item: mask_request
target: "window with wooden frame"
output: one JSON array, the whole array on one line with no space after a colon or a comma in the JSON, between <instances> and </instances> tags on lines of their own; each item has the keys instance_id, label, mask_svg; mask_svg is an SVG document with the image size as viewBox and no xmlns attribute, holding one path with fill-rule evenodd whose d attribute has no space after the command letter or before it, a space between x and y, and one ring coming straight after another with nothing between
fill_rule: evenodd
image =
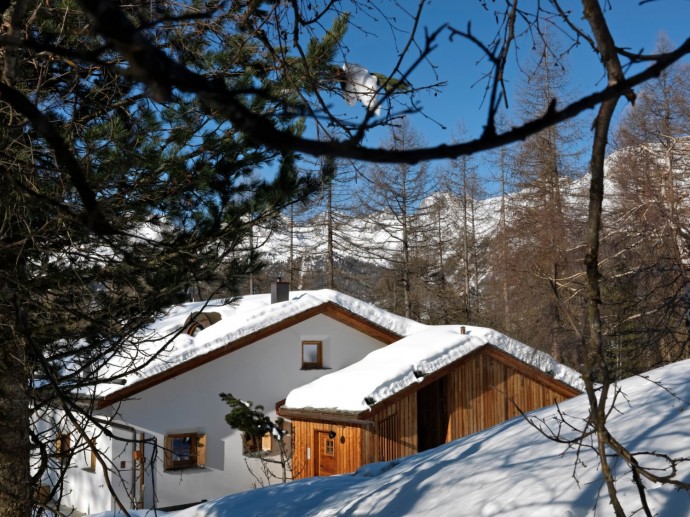
<instances>
[{"instance_id":1,"label":"window with wooden frame","mask_svg":"<svg viewBox=\"0 0 690 517\"><path fill-rule=\"evenodd\" d=\"M55 438L55 456L64 460L67 459L70 453L71 445L71 437L69 433L64 433Z\"/></svg>"},{"instance_id":2,"label":"window with wooden frame","mask_svg":"<svg viewBox=\"0 0 690 517\"><path fill-rule=\"evenodd\" d=\"M173 470L206 466L206 435L197 433L182 433L167 435L165 441L165 470Z\"/></svg>"},{"instance_id":3,"label":"window with wooden frame","mask_svg":"<svg viewBox=\"0 0 690 517\"><path fill-rule=\"evenodd\" d=\"M273 438L272 433L268 432L262 436L261 441L261 450L265 452L271 451L273 447Z\"/></svg>"},{"instance_id":4,"label":"window with wooden frame","mask_svg":"<svg viewBox=\"0 0 690 517\"><path fill-rule=\"evenodd\" d=\"M323 341L308 340L310 341L302 341L302 369L319 369L323 368Z\"/></svg>"},{"instance_id":5,"label":"window with wooden frame","mask_svg":"<svg viewBox=\"0 0 690 517\"><path fill-rule=\"evenodd\" d=\"M242 433L243 445L243 454L246 456L260 456L268 454L273 451L273 437L271 432L267 432L262 435L252 435L248 433Z\"/></svg>"},{"instance_id":6,"label":"window with wooden frame","mask_svg":"<svg viewBox=\"0 0 690 517\"><path fill-rule=\"evenodd\" d=\"M86 465L82 470L89 472L95 472L96 470L97 459L95 450L91 447L87 447L89 448L84 449L84 457Z\"/></svg>"},{"instance_id":7,"label":"window with wooden frame","mask_svg":"<svg viewBox=\"0 0 690 517\"><path fill-rule=\"evenodd\" d=\"M327 455L328 456L334 456L335 454L335 443L334 439L328 438L323 441L324 447L323 454Z\"/></svg>"}]
</instances>

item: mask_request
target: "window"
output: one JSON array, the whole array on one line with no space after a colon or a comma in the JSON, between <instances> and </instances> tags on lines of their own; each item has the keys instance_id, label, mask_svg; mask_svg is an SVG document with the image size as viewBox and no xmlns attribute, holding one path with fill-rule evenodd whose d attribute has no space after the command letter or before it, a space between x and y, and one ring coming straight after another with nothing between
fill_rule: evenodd
<instances>
[{"instance_id":1,"label":"window","mask_svg":"<svg viewBox=\"0 0 690 517\"><path fill-rule=\"evenodd\" d=\"M302 341L302 369L318 369L323 368L322 341Z\"/></svg>"},{"instance_id":2,"label":"window","mask_svg":"<svg viewBox=\"0 0 690 517\"><path fill-rule=\"evenodd\" d=\"M67 459L70 453L71 443L71 439L70 434L61 434L55 441L55 456L63 459Z\"/></svg>"},{"instance_id":3,"label":"window","mask_svg":"<svg viewBox=\"0 0 690 517\"><path fill-rule=\"evenodd\" d=\"M165 460L165 469L168 470L180 469L204 466L206 457L206 437L204 434L192 433L186 433L182 434L171 434L166 437Z\"/></svg>"},{"instance_id":4,"label":"window","mask_svg":"<svg viewBox=\"0 0 690 517\"><path fill-rule=\"evenodd\" d=\"M262 436L261 441L261 450L264 451L271 451L273 443L272 442L272 435L269 431Z\"/></svg>"},{"instance_id":5,"label":"window","mask_svg":"<svg viewBox=\"0 0 690 517\"><path fill-rule=\"evenodd\" d=\"M184 325L185 331L188 335L195 336L200 332L205 329L221 320L221 314L217 312L204 312L200 313L195 313L190 315L187 319Z\"/></svg>"},{"instance_id":6,"label":"window","mask_svg":"<svg viewBox=\"0 0 690 517\"><path fill-rule=\"evenodd\" d=\"M335 451L334 443L335 443L333 439L328 438L324 440L324 454L330 456L334 456L334 449Z\"/></svg>"},{"instance_id":7,"label":"window","mask_svg":"<svg viewBox=\"0 0 690 517\"><path fill-rule=\"evenodd\" d=\"M84 450L84 457L86 465L82 470L89 472L96 472L96 466L97 462L96 453L94 449L89 447Z\"/></svg>"},{"instance_id":8,"label":"window","mask_svg":"<svg viewBox=\"0 0 690 517\"><path fill-rule=\"evenodd\" d=\"M261 456L272 452L273 448L273 438L271 432L267 432L262 435L252 435L248 433L242 433L243 445L243 454L246 456Z\"/></svg>"},{"instance_id":9,"label":"window","mask_svg":"<svg viewBox=\"0 0 690 517\"><path fill-rule=\"evenodd\" d=\"M52 490L50 485L43 484L39 484L35 492L34 493L34 497L38 502L42 504L46 504L50 502L51 496L51 492Z\"/></svg>"}]
</instances>

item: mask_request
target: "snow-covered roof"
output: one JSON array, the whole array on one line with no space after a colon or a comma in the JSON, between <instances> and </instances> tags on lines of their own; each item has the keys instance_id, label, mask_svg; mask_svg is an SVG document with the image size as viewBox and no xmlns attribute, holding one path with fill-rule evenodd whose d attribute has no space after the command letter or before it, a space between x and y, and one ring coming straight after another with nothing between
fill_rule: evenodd
<instances>
[{"instance_id":1,"label":"snow-covered roof","mask_svg":"<svg viewBox=\"0 0 690 517\"><path fill-rule=\"evenodd\" d=\"M374 305L333 290L325 289L310 291L290 291L289 300L271 304L271 294L262 294L245 296L230 304L225 300L189 303L173 307L163 316L141 332L146 339L140 352L142 357L156 357L148 364L135 373L127 376L125 385L102 385L100 395L112 394L141 381L212 353L234 342L270 328L288 319L327 305L335 306L363 319L374 327L378 327L398 336L405 336L425 328L423 324L391 313ZM190 316L200 311L220 313L221 320L193 336L183 333L173 337L185 324ZM108 365L110 375L132 358L122 358L120 365L116 359Z\"/></svg>"},{"instance_id":2,"label":"snow-covered roof","mask_svg":"<svg viewBox=\"0 0 690 517\"><path fill-rule=\"evenodd\" d=\"M372 352L355 364L315 380L290 392L283 407L287 409L312 409L336 411L359 412L369 409L370 405L380 402L408 387L422 381L424 376L436 371L481 347L489 344L579 390L584 390L584 385L579 373L558 362L548 354L534 349L497 331L485 328L468 326L462 335L460 325L428 326L388 346Z\"/></svg>"}]
</instances>

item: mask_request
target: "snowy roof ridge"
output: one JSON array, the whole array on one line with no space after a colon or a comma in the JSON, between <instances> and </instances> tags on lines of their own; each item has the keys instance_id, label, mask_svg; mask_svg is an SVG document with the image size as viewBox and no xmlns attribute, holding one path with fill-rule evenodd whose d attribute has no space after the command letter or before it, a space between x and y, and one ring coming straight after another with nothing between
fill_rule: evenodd
<instances>
[{"instance_id":1,"label":"snowy roof ridge","mask_svg":"<svg viewBox=\"0 0 690 517\"><path fill-rule=\"evenodd\" d=\"M166 357L167 361L179 362L175 360L178 356L184 361L214 350L285 320L289 318L330 302L396 334L404 336L414 332L421 324L381 309L367 302L362 301L334 290L325 289L316 291L295 291L290 293L290 299L286 302L270 303L262 307L251 310L245 310L240 306L235 312L242 317L224 319L204 331L192 339L193 349L172 350ZM149 374L154 374L161 369L166 369L164 364L159 363L160 369L153 365ZM266 297L270 295L258 295Z\"/></svg>"},{"instance_id":2,"label":"snowy roof ridge","mask_svg":"<svg viewBox=\"0 0 690 517\"><path fill-rule=\"evenodd\" d=\"M288 394L284 408L296 410L303 409L360 412L419 382L426 376L456 361L481 347L489 344L579 390L584 390L584 385L579 373L560 363L548 355L492 329L466 326L466 334L461 334L459 325L430 326L384 348L374 351L355 364L317 379L308 384L293 390Z\"/></svg>"},{"instance_id":3,"label":"snowy roof ridge","mask_svg":"<svg viewBox=\"0 0 690 517\"><path fill-rule=\"evenodd\" d=\"M323 289L316 291L305 291L326 301L331 302L352 313L364 318L373 323L401 336L405 336L410 335L426 328L426 325L405 317L394 314L373 304L364 301L338 291L330 289Z\"/></svg>"},{"instance_id":4,"label":"snowy roof ridge","mask_svg":"<svg viewBox=\"0 0 690 517\"><path fill-rule=\"evenodd\" d=\"M191 361L212 355L224 347L275 326L288 319L331 304L397 336L405 336L423 329L425 325L389 312L372 304L331 289L310 291L291 291L289 301L271 303L271 294L247 295L229 305L219 301L187 303L169 308L167 315L154 322L143 334L151 337L150 350L145 350L143 355L155 353L168 336L172 336L187 322L190 315L200 311L221 313L222 319L193 337L185 333L176 336L158 357L136 373L128 376L125 386L117 385L102 386L109 395L134 385Z\"/></svg>"}]
</instances>

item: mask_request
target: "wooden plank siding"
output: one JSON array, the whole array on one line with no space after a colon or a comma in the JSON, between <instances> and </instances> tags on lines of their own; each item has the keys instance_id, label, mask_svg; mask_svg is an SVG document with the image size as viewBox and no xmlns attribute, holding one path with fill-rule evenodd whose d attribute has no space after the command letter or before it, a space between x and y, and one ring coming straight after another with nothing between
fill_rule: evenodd
<instances>
[{"instance_id":1,"label":"wooden plank siding","mask_svg":"<svg viewBox=\"0 0 690 517\"><path fill-rule=\"evenodd\" d=\"M372 453L370 462L387 461L417 453L417 414L416 391L397 401L393 404L376 413L372 417L374 424L368 436L370 442L366 448ZM397 446L385 448L389 438L381 434L386 428L386 422L393 422L398 431Z\"/></svg>"},{"instance_id":2,"label":"wooden plank siding","mask_svg":"<svg viewBox=\"0 0 690 517\"><path fill-rule=\"evenodd\" d=\"M292 421L293 443L293 478L298 479L316 476L314 461L316 454L316 436L318 432L335 432L335 448L336 472L341 473L352 472L369 461L363 461L362 446L363 442L362 435L363 428L358 426L344 425L337 425L329 423L302 421Z\"/></svg>"},{"instance_id":3,"label":"wooden plank siding","mask_svg":"<svg viewBox=\"0 0 690 517\"><path fill-rule=\"evenodd\" d=\"M485 346L427 377L420 383L405 390L374 406L371 411L360 414L362 426L354 425L351 419L341 425L332 421L314 421L314 415L307 421L293 420L295 455L294 464L306 464L297 477L313 477L313 460L307 461L306 449L314 447L315 432L319 430L332 430L337 433L336 444L341 448L338 453L338 473L352 472L364 464L379 461L386 461L418 453L419 436L418 421L419 403L423 403L425 397L417 398L420 391L436 383L446 388L447 410L447 421L438 420L440 436L447 442L485 429L519 415L520 411L527 412L562 401L579 394L577 390L491 346ZM340 443L340 436L345 436L345 444Z\"/></svg>"},{"instance_id":4,"label":"wooden plank siding","mask_svg":"<svg viewBox=\"0 0 690 517\"><path fill-rule=\"evenodd\" d=\"M450 417L448 441L480 431L519 415L519 410L526 412L560 402L579 393L573 389L554 389L546 386L540 381L505 363L494 354L482 349L481 353L470 355L448 374Z\"/></svg>"}]
</instances>

